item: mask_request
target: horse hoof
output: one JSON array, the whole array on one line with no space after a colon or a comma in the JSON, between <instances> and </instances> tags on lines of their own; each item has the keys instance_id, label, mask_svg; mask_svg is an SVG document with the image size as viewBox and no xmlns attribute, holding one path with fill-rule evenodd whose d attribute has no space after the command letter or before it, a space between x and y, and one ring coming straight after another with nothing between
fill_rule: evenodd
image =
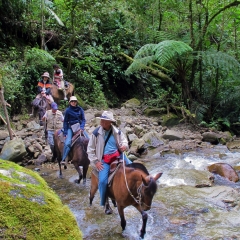
<instances>
[{"instance_id":1,"label":"horse hoof","mask_svg":"<svg viewBox=\"0 0 240 240\"><path fill-rule=\"evenodd\" d=\"M77 179L73 181L76 183L79 184L81 182Z\"/></svg>"},{"instance_id":2,"label":"horse hoof","mask_svg":"<svg viewBox=\"0 0 240 240\"><path fill-rule=\"evenodd\" d=\"M64 169L67 169L67 167L68 166L64 165Z\"/></svg>"}]
</instances>

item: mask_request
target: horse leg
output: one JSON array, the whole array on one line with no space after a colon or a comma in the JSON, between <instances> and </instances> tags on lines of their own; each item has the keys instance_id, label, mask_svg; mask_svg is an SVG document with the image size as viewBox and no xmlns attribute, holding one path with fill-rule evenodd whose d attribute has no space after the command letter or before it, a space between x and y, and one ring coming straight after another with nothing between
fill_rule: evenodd
<instances>
[{"instance_id":1,"label":"horse leg","mask_svg":"<svg viewBox=\"0 0 240 240\"><path fill-rule=\"evenodd\" d=\"M59 178L64 178L62 176L62 172L61 165L59 159L56 160L58 160L59 170Z\"/></svg>"},{"instance_id":2,"label":"horse leg","mask_svg":"<svg viewBox=\"0 0 240 240\"><path fill-rule=\"evenodd\" d=\"M98 179L92 172L91 177L91 182L90 195L89 200L90 198L90 207L92 204L92 202L96 192L97 192L98 188Z\"/></svg>"},{"instance_id":3,"label":"horse leg","mask_svg":"<svg viewBox=\"0 0 240 240\"><path fill-rule=\"evenodd\" d=\"M148 218L148 214L144 211L141 211L142 219L142 227L140 233L140 237L143 239L146 232L146 226Z\"/></svg>"},{"instance_id":4,"label":"horse leg","mask_svg":"<svg viewBox=\"0 0 240 240\"><path fill-rule=\"evenodd\" d=\"M123 231L124 231L126 226L126 222L124 214L124 207L120 206L118 206L118 211L121 221L122 232Z\"/></svg>"},{"instance_id":5,"label":"horse leg","mask_svg":"<svg viewBox=\"0 0 240 240\"><path fill-rule=\"evenodd\" d=\"M80 182L83 177L82 172L80 167L77 163L73 162L72 162L75 168L79 175L79 179L74 180L75 183L80 184Z\"/></svg>"},{"instance_id":6,"label":"horse leg","mask_svg":"<svg viewBox=\"0 0 240 240\"><path fill-rule=\"evenodd\" d=\"M86 177L88 169L88 165L87 167L83 167L83 184L86 184Z\"/></svg>"},{"instance_id":7,"label":"horse leg","mask_svg":"<svg viewBox=\"0 0 240 240\"><path fill-rule=\"evenodd\" d=\"M114 206L115 207L117 207L117 203L116 203L115 199L111 199L112 203Z\"/></svg>"}]
</instances>

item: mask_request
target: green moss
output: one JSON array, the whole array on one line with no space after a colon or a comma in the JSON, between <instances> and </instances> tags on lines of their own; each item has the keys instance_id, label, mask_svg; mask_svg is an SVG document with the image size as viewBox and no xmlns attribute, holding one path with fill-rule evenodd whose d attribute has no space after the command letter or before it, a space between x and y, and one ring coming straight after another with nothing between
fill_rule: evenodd
<instances>
[{"instance_id":1,"label":"green moss","mask_svg":"<svg viewBox=\"0 0 240 240\"><path fill-rule=\"evenodd\" d=\"M68 207L63 205L59 197L54 192L38 174L28 169L23 168L18 165L8 161L0 160L0 238L9 239L65 239L82 239L82 235L78 227L74 216Z\"/></svg>"},{"instance_id":2,"label":"green moss","mask_svg":"<svg viewBox=\"0 0 240 240\"><path fill-rule=\"evenodd\" d=\"M170 127L178 124L179 123L179 119L178 116L172 113L170 113L168 114L162 115L162 118L163 120L161 125L163 126L167 126Z\"/></svg>"}]
</instances>

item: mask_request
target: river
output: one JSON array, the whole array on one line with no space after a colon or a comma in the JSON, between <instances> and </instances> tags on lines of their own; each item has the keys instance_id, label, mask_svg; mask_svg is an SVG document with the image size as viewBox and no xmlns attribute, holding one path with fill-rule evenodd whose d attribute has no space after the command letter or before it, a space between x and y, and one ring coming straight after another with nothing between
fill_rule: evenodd
<instances>
[{"instance_id":1,"label":"river","mask_svg":"<svg viewBox=\"0 0 240 240\"><path fill-rule=\"evenodd\" d=\"M164 174L158 181L158 191L153 199L152 207L148 214L147 232L144 239L148 240L152 239L181 240L195 239L204 240L221 239L225 240L236 239L240 239L240 182L233 183L215 174L215 180L212 187L197 188L189 185L184 178L164 176ZM120 224L120 220L116 207L112 215L105 215L103 209L100 205L99 193L97 192L91 207L89 205L90 177L88 172L86 185L73 183L78 176L73 166L68 163L68 169L63 171L63 179L58 178L58 166L55 164L46 164L41 166L39 173L45 179L48 184L59 196L64 204L68 205L75 216L78 224L83 234L85 240L101 239L108 240L127 239L131 240L135 239L139 239L139 233L142 223L141 216L135 208L129 206L125 210L125 215L127 222L126 230L122 233ZM205 150L200 149L178 155L174 154L166 154L153 158L145 163L151 175L153 175L160 171L164 173L174 169L180 169L183 173L188 170L204 171L207 165L218 162L228 163L235 166L240 165L240 152L230 152L225 146L219 145Z\"/></svg>"}]
</instances>

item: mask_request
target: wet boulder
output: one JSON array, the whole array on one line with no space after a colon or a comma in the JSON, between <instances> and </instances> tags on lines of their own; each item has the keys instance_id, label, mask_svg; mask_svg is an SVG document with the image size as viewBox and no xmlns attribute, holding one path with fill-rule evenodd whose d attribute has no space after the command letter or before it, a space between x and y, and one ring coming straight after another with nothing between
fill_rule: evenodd
<instances>
[{"instance_id":1,"label":"wet boulder","mask_svg":"<svg viewBox=\"0 0 240 240\"><path fill-rule=\"evenodd\" d=\"M9 141L5 143L1 152L0 157L1 159L8 160L16 162L21 161L23 157L27 154L25 147L24 141L23 140L19 138L15 138L15 139Z\"/></svg>"},{"instance_id":2,"label":"wet boulder","mask_svg":"<svg viewBox=\"0 0 240 240\"><path fill-rule=\"evenodd\" d=\"M217 174L225 178L226 178L231 181L235 182L239 181L239 177L237 173L233 168L232 166L226 163L216 163L209 166L208 165L208 170L212 173Z\"/></svg>"}]
</instances>

